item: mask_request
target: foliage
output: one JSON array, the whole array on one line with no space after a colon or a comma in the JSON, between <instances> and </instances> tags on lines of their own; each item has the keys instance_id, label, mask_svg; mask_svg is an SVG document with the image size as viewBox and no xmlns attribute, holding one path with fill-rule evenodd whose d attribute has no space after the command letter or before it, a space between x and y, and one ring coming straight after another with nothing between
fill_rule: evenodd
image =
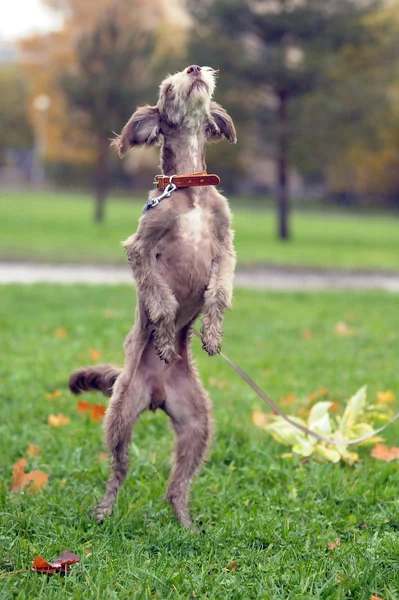
<instances>
[{"instance_id":1,"label":"foliage","mask_svg":"<svg viewBox=\"0 0 399 600\"><path fill-rule=\"evenodd\" d=\"M20 68L3 64L0 69L0 87L1 91L0 98L0 161L1 155L5 149L25 149L31 146L33 139L33 132L27 116L28 94L28 87L26 81Z\"/></svg>"},{"instance_id":2,"label":"foliage","mask_svg":"<svg viewBox=\"0 0 399 600\"><path fill-rule=\"evenodd\" d=\"M366 387L362 387L348 402L342 417L331 418L329 411L334 403L327 401L318 402L311 408L307 421L291 415L292 420L327 438L338 442L344 440L353 440L373 432L373 418L376 417L374 405L366 405ZM263 429L269 433L280 443L292 447L292 452L304 458L314 456L317 460L328 461L336 463L341 460L351 465L359 460L359 455L355 452L351 452L346 444L329 445L310 436L299 430L279 416L272 416L270 422L264 425ZM372 444L381 441L381 437L374 436L362 444ZM385 414L381 412L378 416L384 418Z\"/></svg>"}]
</instances>

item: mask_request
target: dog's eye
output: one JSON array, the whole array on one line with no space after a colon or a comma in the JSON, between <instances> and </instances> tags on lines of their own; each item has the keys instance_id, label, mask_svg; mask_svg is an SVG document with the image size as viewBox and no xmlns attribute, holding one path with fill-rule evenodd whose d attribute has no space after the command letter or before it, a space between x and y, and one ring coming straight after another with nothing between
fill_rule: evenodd
<instances>
[{"instance_id":1,"label":"dog's eye","mask_svg":"<svg viewBox=\"0 0 399 600\"><path fill-rule=\"evenodd\" d=\"M170 85L167 91L168 94L172 94L173 93L175 88L174 89L174 85Z\"/></svg>"}]
</instances>

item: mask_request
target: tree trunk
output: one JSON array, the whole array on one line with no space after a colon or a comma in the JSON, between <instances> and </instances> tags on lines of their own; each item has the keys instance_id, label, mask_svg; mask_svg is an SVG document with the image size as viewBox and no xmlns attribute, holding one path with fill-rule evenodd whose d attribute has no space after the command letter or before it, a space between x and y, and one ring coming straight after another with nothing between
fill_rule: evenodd
<instances>
[{"instance_id":1,"label":"tree trunk","mask_svg":"<svg viewBox=\"0 0 399 600\"><path fill-rule=\"evenodd\" d=\"M109 139L100 137L98 140L98 151L94 186L95 188L95 206L94 219L98 224L104 220L106 199L108 195L109 187Z\"/></svg>"},{"instance_id":2,"label":"tree trunk","mask_svg":"<svg viewBox=\"0 0 399 600\"><path fill-rule=\"evenodd\" d=\"M277 167L277 200L278 222L278 237L282 240L287 240L290 238L289 217L290 208L289 193L289 150L288 127L288 104L289 96L286 91L280 90L278 93L278 141Z\"/></svg>"}]
</instances>

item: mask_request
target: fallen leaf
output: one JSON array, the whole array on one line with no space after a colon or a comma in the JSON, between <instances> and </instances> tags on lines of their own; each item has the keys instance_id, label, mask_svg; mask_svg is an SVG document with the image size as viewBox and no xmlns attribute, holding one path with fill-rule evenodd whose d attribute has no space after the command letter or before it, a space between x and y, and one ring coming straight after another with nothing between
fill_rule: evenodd
<instances>
[{"instance_id":1,"label":"fallen leaf","mask_svg":"<svg viewBox=\"0 0 399 600\"><path fill-rule=\"evenodd\" d=\"M351 336L355 333L354 332L345 322L339 322L334 326L334 331L337 336Z\"/></svg>"},{"instance_id":2,"label":"fallen leaf","mask_svg":"<svg viewBox=\"0 0 399 600\"><path fill-rule=\"evenodd\" d=\"M26 454L30 457L37 456L40 454L40 447L39 447L34 444L30 443L27 450Z\"/></svg>"},{"instance_id":3,"label":"fallen leaf","mask_svg":"<svg viewBox=\"0 0 399 600\"><path fill-rule=\"evenodd\" d=\"M237 565L236 561L232 560L227 567L228 570L233 571L231 570L236 570L238 569L238 565Z\"/></svg>"},{"instance_id":4,"label":"fallen leaf","mask_svg":"<svg viewBox=\"0 0 399 600\"><path fill-rule=\"evenodd\" d=\"M78 413L84 414L88 412L90 412L92 405L90 402L84 401L79 401L76 406L76 409Z\"/></svg>"},{"instance_id":5,"label":"fallen leaf","mask_svg":"<svg viewBox=\"0 0 399 600\"><path fill-rule=\"evenodd\" d=\"M377 595L372 595L371 597L370 595L370 600L383 600L382 598Z\"/></svg>"},{"instance_id":6,"label":"fallen leaf","mask_svg":"<svg viewBox=\"0 0 399 600\"><path fill-rule=\"evenodd\" d=\"M339 537L335 542L329 542L327 545L328 549L330 550L334 550L341 545L341 541Z\"/></svg>"},{"instance_id":7,"label":"fallen leaf","mask_svg":"<svg viewBox=\"0 0 399 600\"><path fill-rule=\"evenodd\" d=\"M97 422L103 419L105 415L106 411L106 405L97 405L97 404L93 406L91 413L91 419L95 422Z\"/></svg>"},{"instance_id":8,"label":"fallen leaf","mask_svg":"<svg viewBox=\"0 0 399 600\"><path fill-rule=\"evenodd\" d=\"M41 556L36 557L33 562L32 566L32 570L41 573L47 574L60 573L65 574L70 572L70 565L75 564L80 562L80 557L73 553L67 551L63 551L60 556L56 558L53 562L48 562Z\"/></svg>"},{"instance_id":9,"label":"fallen leaf","mask_svg":"<svg viewBox=\"0 0 399 600\"><path fill-rule=\"evenodd\" d=\"M23 490L25 487L29 486L28 491L36 491L46 484L48 480L48 474L44 473L37 469L25 474L25 469L27 465L26 458L22 458L13 465L13 482L11 486L11 491L15 492Z\"/></svg>"},{"instance_id":10,"label":"fallen leaf","mask_svg":"<svg viewBox=\"0 0 399 600\"><path fill-rule=\"evenodd\" d=\"M25 458L20 458L13 466L13 482L11 487L11 491L17 491L24 488L20 487L25 474L24 472L27 465L27 462Z\"/></svg>"},{"instance_id":11,"label":"fallen leaf","mask_svg":"<svg viewBox=\"0 0 399 600\"><path fill-rule=\"evenodd\" d=\"M267 424L267 423L269 419L269 415L258 410L254 410L252 414L252 422L255 426L260 427L262 427Z\"/></svg>"},{"instance_id":12,"label":"fallen leaf","mask_svg":"<svg viewBox=\"0 0 399 600\"><path fill-rule=\"evenodd\" d=\"M29 478L30 483L29 487L29 491L35 491L43 487L47 484L49 476L45 473L40 471L41 470L36 469L27 474L26 477Z\"/></svg>"},{"instance_id":13,"label":"fallen leaf","mask_svg":"<svg viewBox=\"0 0 399 600\"><path fill-rule=\"evenodd\" d=\"M314 335L313 331L309 329L305 329L307 330L302 331L301 335L302 339L307 340L309 340L313 339Z\"/></svg>"},{"instance_id":14,"label":"fallen leaf","mask_svg":"<svg viewBox=\"0 0 399 600\"><path fill-rule=\"evenodd\" d=\"M100 360L101 356L101 352L98 350L94 349L90 349L89 353L91 360L96 361Z\"/></svg>"},{"instance_id":15,"label":"fallen leaf","mask_svg":"<svg viewBox=\"0 0 399 600\"><path fill-rule=\"evenodd\" d=\"M281 396L280 401L282 405L287 406L292 404L296 401L296 397L294 393L291 392L284 396Z\"/></svg>"},{"instance_id":16,"label":"fallen leaf","mask_svg":"<svg viewBox=\"0 0 399 600\"><path fill-rule=\"evenodd\" d=\"M89 413L92 421L97 422L103 419L104 415L105 415L107 406L103 404L94 404L94 405L89 402L79 401L77 404L77 412L82 414Z\"/></svg>"},{"instance_id":17,"label":"fallen leaf","mask_svg":"<svg viewBox=\"0 0 399 600\"><path fill-rule=\"evenodd\" d=\"M309 399L312 401L325 396L329 393L329 388L327 387L323 387L310 394L309 395Z\"/></svg>"},{"instance_id":18,"label":"fallen leaf","mask_svg":"<svg viewBox=\"0 0 399 600\"><path fill-rule=\"evenodd\" d=\"M108 456L106 452L100 452L97 456L98 463L99 462L103 462L107 460L108 458Z\"/></svg>"},{"instance_id":19,"label":"fallen leaf","mask_svg":"<svg viewBox=\"0 0 399 600\"><path fill-rule=\"evenodd\" d=\"M384 392L377 392L378 405L384 405L392 403L395 399L395 394L391 391L393 390L388 390Z\"/></svg>"},{"instance_id":20,"label":"fallen leaf","mask_svg":"<svg viewBox=\"0 0 399 600\"><path fill-rule=\"evenodd\" d=\"M53 400L62 396L62 394L61 390L57 389L52 392L50 392L46 393L45 397L49 400Z\"/></svg>"},{"instance_id":21,"label":"fallen leaf","mask_svg":"<svg viewBox=\"0 0 399 600\"><path fill-rule=\"evenodd\" d=\"M70 423L70 418L60 413L58 415L50 414L47 421L50 426L58 428L66 425Z\"/></svg>"},{"instance_id":22,"label":"fallen leaf","mask_svg":"<svg viewBox=\"0 0 399 600\"><path fill-rule=\"evenodd\" d=\"M399 458L399 448L394 447L390 449L384 444L378 444L371 450L371 457L388 462Z\"/></svg>"},{"instance_id":23,"label":"fallen leaf","mask_svg":"<svg viewBox=\"0 0 399 600\"><path fill-rule=\"evenodd\" d=\"M64 339L68 337L68 332L63 328L59 328L54 331L54 337L57 339Z\"/></svg>"},{"instance_id":24,"label":"fallen leaf","mask_svg":"<svg viewBox=\"0 0 399 600\"><path fill-rule=\"evenodd\" d=\"M212 377L210 378L209 379L209 384L214 387L218 387L216 388L221 389L228 387L228 382L226 381L217 380L217 379Z\"/></svg>"}]
</instances>

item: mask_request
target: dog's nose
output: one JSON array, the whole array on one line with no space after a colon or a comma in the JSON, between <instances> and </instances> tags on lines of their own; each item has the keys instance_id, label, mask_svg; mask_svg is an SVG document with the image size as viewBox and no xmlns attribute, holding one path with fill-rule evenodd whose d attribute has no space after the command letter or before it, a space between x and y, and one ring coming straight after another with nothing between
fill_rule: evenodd
<instances>
[{"instance_id":1,"label":"dog's nose","mask_svg":"<svg viewBox=\"0 0 399 600\"><path fill-rule=\"evenodd\" d=\"M199 75L201 71L201 67L197 65L192 65L187 68L187 73L190 74L197 76Z\"/></svg>"}]
</instances>

